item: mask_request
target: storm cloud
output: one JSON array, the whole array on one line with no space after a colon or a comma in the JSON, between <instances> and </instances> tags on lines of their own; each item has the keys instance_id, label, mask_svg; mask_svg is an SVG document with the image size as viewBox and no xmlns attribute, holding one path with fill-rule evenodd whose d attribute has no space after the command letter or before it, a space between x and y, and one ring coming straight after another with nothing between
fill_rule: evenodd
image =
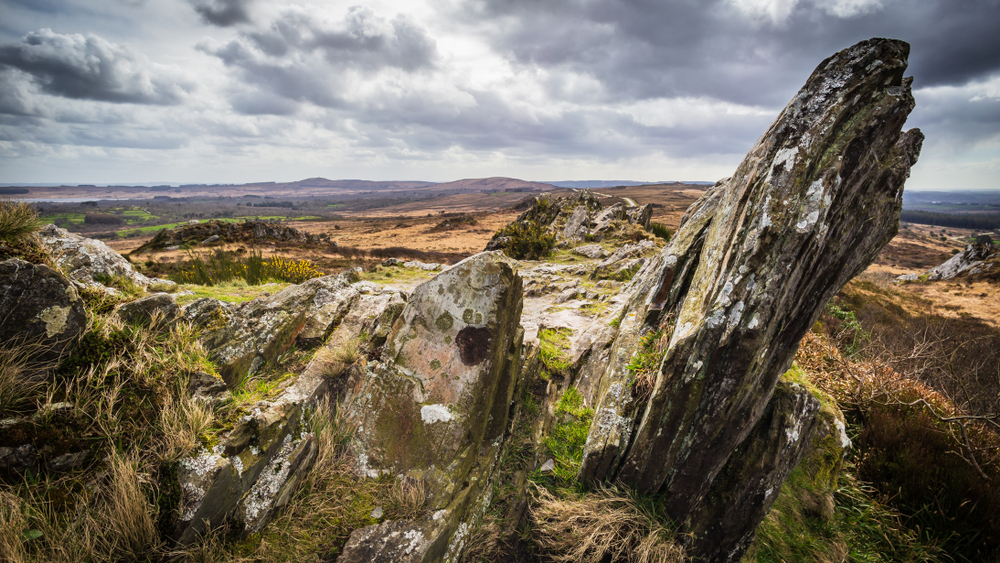
<instances>
[{"instance_id":1,"label":"storm cloud","mask_svg":"<svg viewBox=\"0 0 1000 563\"><path fill-rule=\"evenodd\" d=\"M250 21L250 5L253 0L190 0L192 6L205 22L216 26L225 27Z\"/></svg>"},{"instance_id":2,"label":"storm cloud","mask_svg":"<svg viewBox=\"0 0 1000 563\"><path fill-rule=\"evenodd\" d=\"M997 0L601 0L434 0L302 3L243 0L47 0L42 4L11 0L10 17L0 29L0 143L0 156L10 174L34 174L50 161L67 163L78 147L110 171L138 161L135 154L108 156L140 148L147 166L160 161L189 163L165 169L209 171L188 181L259 180L249 172L264 170L274 179L311 175L449 180L462 175L514 175L533 179L606 178L715 180L729 173L823 59L863 39L894 36L912 44L910 67L917 106L907 125L922 128L928 138L909 184L928 189L955 186L995 187L1000 151L1000 5Z\"/></svg>"},{"instance_id":3,"label":"storm cloud","mask_svg":"<svg viewBox=\"0 0 1000 563\"><path fill-rule=\"evenodd\" d=\"M0 77L4 90L17 93L13 97L24 98L24 80L48 94L62 97L120 103L171 105L182 102L186 90L185 86L157 73L145 57L137 55L127 48L92 34L57 34L48 28L26 34L19 42L0 45ZM23 107L28 104L23 98L19 103Z\"/></svg>"}]
</instances>

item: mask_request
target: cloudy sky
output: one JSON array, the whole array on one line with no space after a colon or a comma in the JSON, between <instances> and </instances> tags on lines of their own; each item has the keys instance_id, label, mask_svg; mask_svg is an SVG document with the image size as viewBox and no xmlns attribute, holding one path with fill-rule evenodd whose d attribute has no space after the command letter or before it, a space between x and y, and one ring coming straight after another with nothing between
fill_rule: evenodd
<instances>
[{"instance_id":1,"label":"cloudy sky","mask_svg":"<svg viewBox=\"0 0 1000 563\"><path fill-rule=\"evenodd\" d=\"M1000 0L427 0L299 3L269 0L0 0L0 183L243 182L321 177L444 181L468 177L509 176L535 180L713 180L728 175L823 58L862 39L886 35L911 42L910 68L917 105L906 126L922 128L928 139L908 185L910 189L1000 188Z\"/></svg>"}]
</instances>

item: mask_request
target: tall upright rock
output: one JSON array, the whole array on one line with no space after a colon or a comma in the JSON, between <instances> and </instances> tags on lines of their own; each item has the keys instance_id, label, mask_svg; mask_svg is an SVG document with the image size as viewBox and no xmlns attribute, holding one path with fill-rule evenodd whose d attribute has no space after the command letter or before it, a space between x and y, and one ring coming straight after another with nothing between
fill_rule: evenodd
<instances>
[{"instance_id":1,"label":"tall upright rock","mask_svg":"<svg viewBox=\"0 0 1000 563\"><path fill-rule=\"evenodd\" d=\"M343 563L379 561L455 561L463 549L471 525L482 511L504 437L512 397L520 372L523 331L519 325L522 306L522 283L512 261L499 252L484 252L462 261L415 288L387 340L381 355L347 413L347 421L359 425L352 445L362 474L370 477L386 474L420 480L426 484L428 518L414 521L387 522L354 531L339 560Z\"/></svg>"},{"instance_id":2,"label":"tall upright rock","mask_svg":"<svg viewBox=\"0 0 1000 563\"><path fill-rule=\"evenodd\" d=\"M599 387L597 415L589 436L580 475L584 481L621 481L645 493L664 494L666 512L682 525L700 504L733 451L742 443L762 416L781 374L789 368L799 341L842 285L863 270L898 230L903 184L920 151L923 135L917 130L900 132L914 104L910 89L911 79L903 77L910 46L899 40L873 39L856 44L823 61L729 179L708 192L693 208L670 245L638 275L650 278L629 305L621 325L635 323L629 334L653 330L672 321L674 328L648 401L623 408L620 395L629 375L612 362Z\"/></svg>"}]
</instances>

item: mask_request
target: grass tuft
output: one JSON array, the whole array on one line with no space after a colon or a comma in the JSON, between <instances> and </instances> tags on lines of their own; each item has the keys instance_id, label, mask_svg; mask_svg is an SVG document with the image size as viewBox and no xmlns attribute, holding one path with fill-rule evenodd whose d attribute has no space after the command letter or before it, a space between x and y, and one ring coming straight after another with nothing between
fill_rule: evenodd
<instances>
[{"instance_id":1,"label":"grass tuft","mask_svg":"<svg viewBox=\"0 0 1000 563\"><path fill-rule=\"evenodd\" d=\"M15 242L23 240L29 237L39 229L38 214L34 206L29 203L3 198L0 202L0 239L10 242Z\"/></svg>"},{"instance_id":2,"label":"grass tuft","mask_svg":"<svg viewBox=\"0 0 1000 563\"><path fill-rule=\"evenodd\" d=\"M559 497L539 486L536 490L536 503L530 512L537 545L554 561L569 563L599 563L603 561L616 561L642 563L677 563L685 561L683 549L673 541L674 533L650 512L648 508L631 496L613 488L601 488L591 493Z\"/></svg>"}]
</instances>

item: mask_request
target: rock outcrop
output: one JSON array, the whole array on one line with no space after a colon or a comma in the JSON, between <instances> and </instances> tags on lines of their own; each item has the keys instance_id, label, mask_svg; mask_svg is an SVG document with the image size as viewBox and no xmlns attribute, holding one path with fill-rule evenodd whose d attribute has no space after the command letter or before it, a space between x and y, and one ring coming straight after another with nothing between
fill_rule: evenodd
<instances>
[{"instance_id":1,"label":"rock outcrop","mask_svg":"<svg viewBox=\"0 0 1000 563\"><path fill-rule=\"evenodd\" d=\"M923 136L916 130L900 133L913 104L909 79L903 78L909 47L905 42L874 38L837 53L822 63L728 181L716 185L690 211L670 245L636 275L635 295L625 312L615 345L624 362L613 355L598 391L598 411L587 442L580 478L588 483L621 481L644 493L664 495L664 510L684 528L705 500L716 477L761 419L781 374L788 369L798 343L836 291L871 262L898 229L902 187L918 155ZM622 367L634 349L635 336L662 327L669 329L669 340L648 400L632 405L626 392L629 376ZM718 546L720 554L737 546Z\"/></svg>"},{"instance_id":2,"label":"rock outcrop","mask_svg":"<svg viewBox=\"0 0 1000 563\"><path fill-rule=\"evenodd\" d=\"M38 234L43 244L49 251L54 261L70 279L84 286L116 294L116 289L104 286L112 278L120 277L128 280L135 284L145 287L152 285L175 286L174 282L145 276L134 269L131 263L101 241L80 236L51 224L43 227Z\"/></svg>"},{"instance_id":3,"label":"rock outcrop","mask_svg":"<svg viewBox=\"0 0 1000 563\"><path fill-rule=\"evenodd\" d=\"M994 267L997 257L1000 257L1000 251L990 242L977 243L968 245L965 249L941 264L929 270L922 276L912 274L901 276L897 279L904 281L924 280L929 281L949 280L961 276L973 276L987 272Z\"/></svg>"},{"instance_id":4,"label":"rock outcrop","mask_svg":"<svg viewBox=\"0 0 1000 563\"><path fill-rule=\"evenodd\" d=\"M431 514L418 521L384 523L354 532L339 561L455 561L462 551L470 527L485 507L484 501L506 429L508 411L520 369L523 330L519 327L522 287L513 263L500 252L487 252L466 259L415 289L387 340L381 356L347 415L359 426L353 446L361 474L373 477L383 473L421 480L427 484L426 508Z\"/></svg>"},{"instance_id":5,"label":"rock outcrop","mask_svg":"<svg viewBox=\"0 0 1000 563\"><path fill-rule=\"evenodd\" d=\"M239 223L211 220L203 223L196 221L189 224L159 231L151 240L135 250L133 254L161 251L173 246L207 244L221 242L249 244L271 242L288 242L304 244L321 244L324 239L283 224L263 221L248 221Z\"/></svg>"},{"instance_id":6,"label":"rock outcrop","mask_svg":"<svg viewBox=\"0 0 1000 563\"><path fill-rule=\"evenodd\" d=\"M586 241L599 241L605 238L624 233L629 225L648 229L652 214L652 206L648 204L636 207L628 207L619 202L605 208L597 195L586 189L573 196L554 197L550 192L527 198L514 207L517 209L526 209L515 219L517 223L528 222L544 226L555 235L561 245L573 245ZM485 251L503 250L509 243L509 238L498 232L486 246Z\"/></svg>"},{"instance_id":7,"label":"rock outcrop","mask_svg":"<svg viewBox=\"0 0 1000 563\"><path fill-rule=\"evenodd\" d=\"M37 357L44 359L56 359L68 344L81 335L87 325L83 301L80 297L75 286L62 274L44 265L32 264L13 257L0 263L0 342L10 345L29 345Z\"/></svg>"},{"instance_id":8,"label":"rock outcrop","mask_svg":"<svg viewBox=\"0 0 1000 563\"><path fill-rule=\"evenodd\" d=\"M252 357L261 350L278 350L293 343L295 332L286 327L311 326L324 335L317 337L325 343L304 370L274 397L254 404L232 429L222 434L212 449L181 461L178 473L181 497L171 536L182 545L192 542L209 527L228 521L237 531L248 534L260 531L289 500L296 487L308 472L316 456L315 440L307 421L306 411L322 408L327 397L342 398L346 388L357 384L356 373L343 374L356 378L348 382L331 379L331 359L336 350L350 343L358 345L361 358L382 343L403 308L405 296L396 291L365 282L346 284L346 277L329 277L309 281L247 308L228 311L231 334L251 334L249 322L259 313L265 316L282 306L287 307L285 317L270 316L284 328L259 334L245 357ZM198 400L214 402L225 392L219 381L206 374L198 374L192 380L190 391ZM186 312L202 322L220 322L219 303L203 301L190 304ZM237 336L221 349L235 351ZM371 335L367 342L357 342L359 334ZM232 377L242 372L230 371Z\"/></svg>"}]
</instances>

